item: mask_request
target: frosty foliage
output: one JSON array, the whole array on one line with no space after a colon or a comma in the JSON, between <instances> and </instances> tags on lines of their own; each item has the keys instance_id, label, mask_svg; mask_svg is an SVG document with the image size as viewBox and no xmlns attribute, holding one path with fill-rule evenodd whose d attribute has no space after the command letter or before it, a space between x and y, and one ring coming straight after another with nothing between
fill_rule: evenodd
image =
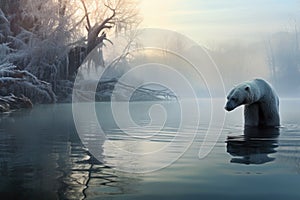
<instances>
[{"instance_id":1,"label":"frosty foliage","mask_svg":"<svg viewBox=\"0 0 300 200\"><path fill-rule=\"evenodd\" d=\"M52 90L51 85L43 81L38 80L34 75L25 70L20 70L12 64L8 63L4 63L0 65L0 96L8 96L12 94L19 96L23 95L27 97L34 103L55 103L56 99L55 95Z\"/></svg>"},{"instance_id":2,"label":"frosty foliage","mask_svg":"<svg viewBox=\"0 0 300 200\"><path fill-rule=\"evenodd\" d=\"M2 43L0 46L0 96L23 96L23 95L27 97L34 103L55 103L56 99L55 95L52 90L51 85L45 82L38 79L32 74L25 70L20 69L11 63L9 61L10 53L12 50L7 43ZM0 99L3 100L2 97Z\"/></svg>"},{"instance_id":3,"label":"frosty foliage","mask_svg":"<svg viewBox=\"0 0 300 200\"><path fill-rule=\"evenodd\" d=\"M55 90L57 81L67 79L69 74L69 65L70 59L68 54L70 50L79 46L97 46L89 43L90 37L93 36L95 40L91 40L103 42L103 38L106 37L106 33L112 30L118 32L129 29L138 24L137 2L133 0L123 0L113 1L77 0L72 1L64 0L20 0L20 5L22 12L22 19L27 21L26 27L21 27L21 31L15 36L11 38L13 45L17 50L11 57L12 62L36 75L40 79L48 82L52 84ZM98 30L95 35L91 34L92 30ZM83 29L89 28L87 33ZM112 14L114 10L115 15Z\"/></svg>"},{"instance_id":4,"label":"frosty foliage","mask_svg":"<svg viewBox=\"0 0 300 200\"><path fill-rule=\"evenodd\" d=\"M140 20L138 16L138 5L136 0L39 0L2 0L0 4L0 95L9 95L11 92L17 96L22 94L28 97L35 103L46 103L55 102L56 98L52 90L59 96L58 99L70 96L73 86L72 77L87 54L86 50L90 46L101 44L114 34L134 28L139 24ZM70 52L76 52L71 57ZM91 41L96 43L91 45ZM72 66L75 62L77 66ZM98 50L102 51L102 47ZM105 63L102 59L101 63Z\"/></svg>"},{"instance_id":5,"label":"frosty foliage","mask_svg":"<svg viewBox=\"0 0 300 200\"><path fill-rule=\"evenodd\" d=\"M7 59L9 53L11 50L7 43L2 43L4 44L0 44L0 64L6 63L8 61L8 57Z\"/></svg>"},{"instance_id":6,"label":"frosty foliage","mask_svg":"<svg viewBox=\"0 0 300 200\"><path fill-rule=\"evenodd\" d=\"M11 61L15 63L19 66L29 71L35 75L40 79L46 81L55 85L56 80L66 78L67 74L68 56L68 44L70 41L72 32L69 31L72 24L69 19L68 13L64 8L64 1L26 0L22 0L21 3L23 12L22 17L33 22L29 30L22 28L20 33L14 37L11 38L14 46L17 50L14 54L11 55Z\"/></svg>"},{"instance_id":7,"label":"frosty foliage","mask_svg":"<svg viewBox=\"0 0 300 200\"><path fill-rule=\"evenodd\" d=\"M10 33L10 26L9 22L6 17L2 10L0 8L0 42L5 42L7 38L7 37Z\"/></svg>"},{"instance_id":8,"label":"frosty foliage","mask_svg":"<svg viewBox=\"0 0 300 200\"><path fill-rule=\"evenodd\" d=\"M22 95L21 97L16 97L15 95L11 94L8 96L0 97L0 112L8 112L12 110L23 108L32 108L32 103L30 99Z\"/></svg>"}]
</instances>

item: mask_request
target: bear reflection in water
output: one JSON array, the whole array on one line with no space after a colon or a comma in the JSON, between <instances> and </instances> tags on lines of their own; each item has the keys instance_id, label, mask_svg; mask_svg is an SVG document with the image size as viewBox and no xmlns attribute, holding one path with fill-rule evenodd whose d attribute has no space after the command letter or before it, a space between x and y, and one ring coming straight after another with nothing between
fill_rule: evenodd
<instances>
[{"instance_id":1,"label":"bear reflection in water","mask_svg":"<svg viewBox=\"0 0 300 200\"><path fill-rule=\"evenodd\" d=\"M231 163L248 164L246 165L253 164L263 164L269 162L271 162L276 159L268 156L278 151L274 150L278 147L278 143L277 139L279 135L279 128L264 128L250 127L246 127L244 131L244 135L240 136L228 136L227 141L227 152L234 157L230 161Z\"/></svg>"}]
</instances>

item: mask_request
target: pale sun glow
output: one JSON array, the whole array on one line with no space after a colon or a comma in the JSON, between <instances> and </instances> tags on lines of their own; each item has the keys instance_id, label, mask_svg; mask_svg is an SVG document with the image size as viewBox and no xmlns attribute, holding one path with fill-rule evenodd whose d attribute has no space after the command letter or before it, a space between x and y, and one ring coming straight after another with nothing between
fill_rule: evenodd
<instances>
[{"instance_id":1,"label":"pale sun glow","mask_svg":"<svg viewBox=\"0 0 300 200\"><path fill-rule=\"evenodd\" d=\"M143 18L142 27L150 27L170 29L184 34L199 42L214 41L218 42L232 40L252 40L261 39L266 36L277 32L284 31L290 26L294 27L294 23L299 23L300 15L300 5L299 1L295 0L280 1L266 0L262 1L258 0L247 1L243 0L229 0L227 1L213 0L140 0L140 12Z\"/></svg>"}]
</instances>

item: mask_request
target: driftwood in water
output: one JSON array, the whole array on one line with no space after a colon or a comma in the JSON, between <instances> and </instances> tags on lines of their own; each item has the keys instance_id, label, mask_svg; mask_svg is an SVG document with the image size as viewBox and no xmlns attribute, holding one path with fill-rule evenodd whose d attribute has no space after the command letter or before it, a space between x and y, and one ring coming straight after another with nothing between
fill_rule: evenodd
<instances>
[{"instance_id":1,"label":"driftwood in water","mask_svg":"<svg viewBox=\"0 0 300 200\"><path fill-rule=\"evenodd\" d=\"M117 101L127 101L129 97L129 101L152 101L171 100L175 100L177 99L176 95L169 90L164 88L162 89L154 89L146 87L142 87L136 88L134 86L123 83L116 79L110 79L112 80L100 81L98 84L91 80L87 81L82 81L75 85L74 88L76 99L75 101L79 101L82 102L95 100L96 101L108 101L112 100ZM97 88L96 92L92 90L96 84ZM111 99L113 94L114 91L114 99ZM118 85L117 92L115 87L115 86Z\"/></svg>"}]
</instances>

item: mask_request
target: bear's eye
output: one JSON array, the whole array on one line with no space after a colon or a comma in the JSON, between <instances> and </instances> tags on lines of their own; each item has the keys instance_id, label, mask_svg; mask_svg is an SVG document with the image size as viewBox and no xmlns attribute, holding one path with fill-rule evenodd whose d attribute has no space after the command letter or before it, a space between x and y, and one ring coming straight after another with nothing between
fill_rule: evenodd
<instances>
[{"instance_id":1,"label":"bear's eye","mask_svg":"<svg viewBox=\"0 0 300 200\"><path fill-rule=\"evenodd\" d=\"M236 102L237 100L237 98L233 98L235 97L231 98L231 100Z\"/></svg>"}]
</instances>

